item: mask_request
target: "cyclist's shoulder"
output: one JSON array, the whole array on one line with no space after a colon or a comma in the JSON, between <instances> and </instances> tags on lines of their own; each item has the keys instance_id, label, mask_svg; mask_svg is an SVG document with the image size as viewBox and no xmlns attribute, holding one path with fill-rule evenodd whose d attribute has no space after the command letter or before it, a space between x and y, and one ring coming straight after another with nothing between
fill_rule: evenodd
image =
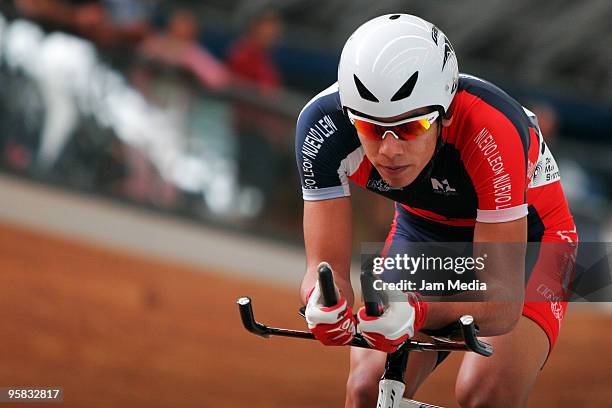
<instances>
[{"instance_id":1,"label":"cyclist's shoulder","mask_svg":"<svg viewBox=\"0 0 612 408\"><path fill-rule=\"evenodd\" d=\"M530 126L535 128L535 121L532 113L526 110L520 103L501 88L493 83L476 76L462 73L459 78L458 91L454 103L453 115L457 116L456 123L461 124L460 133L472 134L474 130L478 132L484 128L491 130L503 127L516 130L523 142L528 144Z\"/></svg>"},{"instance_id":2,"label":"cyclist's shoulder","mask_svg":"<svg viewBox=\"0 0 612 408\"><path fill-rule=\"evenodd\" d=\"M295 151L298 168L302 182L303 195L306 200L318 200L349 196L347 176L355 172L356 168L364 158L364 154L355 130L341 108L337 84L333 84L318 94L308 102L302 110L298 118L296 128Z\"/></svg>"},{"instance_id":3,"label":"cyclist's shoulder","mask_svg":"<svg viewBox=\"0 0 612 408\"><path fill-rule=\"evenodd\" d=\"M307 103L301 111L298 117L296 129L296 145L300 145L306 144L317 149L321 149L341 155L346 155L359 146L359 142L354 128L342 110L340 102L337 83L335 83L319 93Z\"/></svg>"},{"instance_id":4,"label":"cyclist's shoulder","mask_svg":"<svg viewBox=\"0 0 612 408\"><path fill-rule=\"evenodd\" d=\"M528 114L519 102L499 86L482 78L469 74L461 73L459 77L458 91L456 96L458 104L464 107L457 113L475 117L482 115L486 115L492 109L507 117L512 121L529 121Z\"/></svg>"},{"instance_id":5,"label":"cyclist's shoulder","mask_svg":"<svg viewBox=\"0 0 612 408\"><path fill-rule=\"evenodd\" d=\"M482 90L483 89L493 91L499 91L503 92L503 90L497 85L490 81L479 76L463 72L459 74L458 89L459 91L463 90L474 91Z\"/></svg>"}]
</instances>

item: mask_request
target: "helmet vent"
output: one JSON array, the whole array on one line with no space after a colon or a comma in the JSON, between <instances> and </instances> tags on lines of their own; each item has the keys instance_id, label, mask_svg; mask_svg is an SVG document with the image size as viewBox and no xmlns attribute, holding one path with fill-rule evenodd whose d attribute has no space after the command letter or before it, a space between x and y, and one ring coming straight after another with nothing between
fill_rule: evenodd
<instances>
[{"instance_id":1,"label":"helmet vent","mask_svg":"<svg viewBox=\"0 0 612 408\"><path fill-rule=\"evenodd\" d=\"M416 71L400 88L391 99L391 101L398 101L405 98L409 97L412 93L416 84L418 77L418 71Z\"/></svg>"},{"instance_id":2,"label":"helmet vent","mask_svg":"<svg viewBox=\"0 0 612 408\"><path fill-rule=\"evenodd\" d=\"M398 19L401 15L397 14L390 16L389 19L392 20Z\"/></svg>"},{"instance_id":3,"label":"helmet vent","mask_svg":"<svg viewBox=\"0 0 612 408\"><path fill-rule=\"evenodd\" d=\"M454 55L454 50L448 39L445 36L444 41L445 41L444 46L444 55L443 60L442 71L443 71L449 58L453 53Z\"/></svg>"},{"instance_id":4,"label":"helmet vent","mask_svg":"<svg viewBox=\"0 0 612 408\"><path fill-rule=\"evenodd\" d=\"M373 102L379 102L379 101L365 86L359 79L356 75L353 75L355 83L355 84L360 95L363 99Z\"/></svg>"}]
</instances>

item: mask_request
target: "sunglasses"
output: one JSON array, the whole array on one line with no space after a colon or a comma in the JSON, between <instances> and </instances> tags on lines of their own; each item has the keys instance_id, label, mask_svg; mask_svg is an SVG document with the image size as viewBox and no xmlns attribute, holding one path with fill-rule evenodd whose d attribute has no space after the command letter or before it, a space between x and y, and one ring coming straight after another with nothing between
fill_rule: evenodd
<instances>
[{"instance_id":1,"label":"sunglasses","mask_svg":"<svg viewBox=\"0 0 612 408\"><path fill-rule=\"evenodd\" d=\"M409 140L424 134L431 126L439 116L439 111L434 111L417 117L413 117L394 122L382 122L356 115L349 110L347 111L349 119L360 135L370 140L383 140L390 132L396 139Z\"/></svg>"}]
</instances>

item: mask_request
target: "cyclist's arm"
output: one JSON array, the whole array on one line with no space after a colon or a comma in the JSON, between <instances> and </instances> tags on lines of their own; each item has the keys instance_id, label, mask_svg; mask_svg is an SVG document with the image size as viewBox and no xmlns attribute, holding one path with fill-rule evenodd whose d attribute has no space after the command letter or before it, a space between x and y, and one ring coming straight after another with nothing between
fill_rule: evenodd
<instances>
[{"instance_id":1,"label":"cyclist's arm","mask_svg":"<svg viewBox=\"0 0 612 408\"><path fill-rule=\"evenodd\" d=\"M353 292L350 282L350 269L352 242L351 207L350 197L344 197L327 200L315 201L304 201L304 217L303 221L306 258L306 272L301 287L300 295L303 303L306 304L306 296L317 280L317 267L320 262L325 261L329 263L333 269L335 282L341 292L342 296L347 299L349 307L352 307L354 299Z\"/></svg>"},{"instance_id":2,"label":"cyclist's arm","mask_svg":"<svg viewBox=\"0 0 612 408\"><path fill-rule=\"evenodd\" d=\"M486 298L494 301L480 302L430 302L428 317L425 324L425 328L432 329L440 328L458 319L461 315L469 314L474 317L480 328L480 335L487 336L501 335L512 330L521 315L523 304L524 290L525 245L527 238L527 221L525 217L513 221L500 223L488 223L476 222L474 237L474 243L503 243L496 245L486 245L483 249L487 254L487 259L482 275L486 277L487 285ZM475 253L475 257L482 254Z\"/></svg>"},{"instance_id":3,"label":"cyclist's arm","mask_svg":"<svg viewBox=\"0 0 612 408\"><path fill-rule=\"evenodd\" d=\"M463 314L473 315L481 329L480 335L500 335L511 331L521 315L524 293L525 248L527 239L527 219L528 209L526 198L528 179L529 155L537 155L539 146L534 129L529 124L521 105L511 103L492 105L484 99L476 101L464 118L462 134L471 136L458 139L456 143L464 166L473 183L478 200L474 238L475 256L479 256L480 243L485 243L487 255L484 271L476 271L476 278L487 283L487 291L467 293L469 303L430 302L431 307L426 328L439 328L454 321ZM465 293L456 297L466 301ZM474 302L474 294L482 295ZM486 243L501 243L487 246ZM500 194L506 194L501 201Z\"/></svg>"}]
</instances>

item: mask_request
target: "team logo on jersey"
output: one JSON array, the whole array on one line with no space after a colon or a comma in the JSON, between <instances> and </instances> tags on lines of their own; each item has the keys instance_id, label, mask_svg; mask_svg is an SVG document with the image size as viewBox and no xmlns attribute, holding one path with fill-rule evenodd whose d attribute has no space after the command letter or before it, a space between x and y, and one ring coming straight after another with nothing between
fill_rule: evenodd
<instances>
[{"instance_id":1,"label":"team logo on jersey","mask_svg":"<svg viewBox=\"0 0 612 408\"><path fill-rule=\"evenodd\" d=\"M381 191L382 192L386 192L392 190L401 190L401 188L395 188L388 185L387 182L382 179L372 179L368 181L367 186L368 189Z\"/></svg>"},{"instance_id":2,"label":"team logo on jersey","mask_svg":"<svg viewBox=\"0 0 612 408\"><path fill-rule=\"evenodd\" d=\"M529 188L538 187L552 183L560 179L560 173L556 162L549 149L545 145L544 153L541 154L536 165L533 176L529 185Z\"/></svg>"},{"instance_id":3,"label":"team logo on jersey","mask_svg":"<svg viewBox=\"0 0 612 408\"><path fill-rule=\"evenodd\" d=\"M431 182L434 193L440 194L448 196L453 195L458 195L458 194L455 188L451 187L447 179L440 181L438 179L431 177Z\"/></svg>"},{"instance_id":4,"label":"team logo on jersey","mask_svg":"<svg viewBox=\"0 0 612 408\"><path fill-rule=\"evenodd\" d=\"M538 176L542 171L543 166L541 162L538 162L536 166L535 167L533 175L533 179L537 179Z\"/></svg>"}]
</instances>

